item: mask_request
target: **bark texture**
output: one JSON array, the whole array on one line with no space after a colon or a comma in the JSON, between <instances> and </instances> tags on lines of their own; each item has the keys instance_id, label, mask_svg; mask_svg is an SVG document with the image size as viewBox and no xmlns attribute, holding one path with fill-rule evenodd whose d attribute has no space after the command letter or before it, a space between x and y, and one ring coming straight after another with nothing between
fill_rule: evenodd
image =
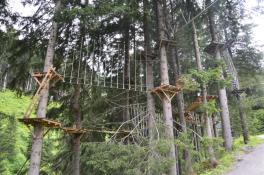
<instances>
[{"instance_id":1,"label":"bark texture","mask_svg":"<svg viewBox=\"0 0 264 175\"><path fill-rule=\"evenodd\" d=\"M231 151L232 149L233 144L233 140L231 132L230 118L229 114L228 103L227 98L226 89L227 88L218 86L218 93L220 105L221 112L221 118L223 129L224 144L225 148L227 151ZM212 40L213 43L217 43L220 41L219 40L216 34L216 28L214 14L210 8L208 11L208 13L209 27ZM214 54L216 60L220 60L221 59L220 52L220 48L218 45L215 47L215 51ZM211 3L211 0L206 0L206 3L209 4ZM223 71L222 72L221 79L224 80Z\"/></svg>"},{"instance_id":2,"label":"bark texture","mask_svg":"<svg viewBox=\"0 0 264 175\"><path fill-rule=\"evenodd\" d=\"M36 125L34 128L33 142L32 145L30 160L30 166L28 171L28 175L39 175L40 169L41 156L43 139L43 127L40 125ZM57 38L58 25L56 21L53 21L52 24L52 28L51 28L49 41L45 59L44 72L48 72L47 71L52 65L54 55L55 51L56 38ZM45 118L46 116L46 110L48 101L49 93L49 84L46 86L48 87L43 89L42 94L40 98L38 107L37 112L37 117L41 118ZM55 7L55 10L54 15L58 12L61 7L61 0L58 0Z\"/></svg>"},{"instance_id":3,"label":"bark texture","mask_svg":"<svg viewBox=\"0 0 264 175\"><path fill-rule=\"evenodd\" d=\"M237 101L239 113L241 126L243 134L243 139L245 144L247 144L249 140L248 126L247 123L247 117L245 112L245 108L243 103L244 99L240 94L236 94ZM238 78L237 71L236 73L236 68L233 66L233 69L235 69L230 71L234 71L232 76L234 81L235 79L234 90L240 90L240 84ZM231 58L228 60L232 62L231 65L234 65L233 62L232 57L233 59L231 48L229 47L227 47L227 51L223 51L222 53L224 56L225 52L228 58L229 57Z\"/></svg>"},{"instance_id":4,"label":"bark texture","mask_svg":"<svg viewBox=\"0 0 264 175\"><path fill-rule=\"evenodd\" d=\"M72 111L75 121L75 127L78 129L82 128L81 127L81 108L80 104L81 90L80 84L77 84L75 87L74 98L73 96L72 107ZM74 135L73 142L73 175L80 175L80 158L81 148L80 150L81 145L80 143L81 135Z\"/></svg>"},{"instance_id":5,"label":"bark texture","mask_svg":"<svg viewBox=\"0 0 264 175\"><path fill-rule=\"evenodd\" d=\"M143 20L144 40L144 56L146 63L146 75L147 95L147 101L148 119L147 123L149 140L149 144L150 150L153 150L154 146L155 134L154 130L155 114L155 102L154 97L150 90L154 88L153 69L153 63L152 58L147 55L151 55L150 36L150 24L149 26L150 19L149 15L150 7L149 0L143 0L143 9L144 7L143 16ZM148 169L148 174L153 174L153 167L149 166ZM156 153L151 153L149 157L149 161L153 160L154 158L153 154L154 155Z\"/></svg>"},{"instance_id":6,"label":"bark texture","mask_svg":"<svg viewBox=\"0 0 264 175\"><path fill-rule=\"evenodd\" d=\"M223 128L224 144L225 148L227 151L231 151L232 149L233 144L233 140L231 132L231 126L229 112L227 96L226 89L225 87L220 87L219 85L218 89L218 93L220 105L221 112L220 110L222 124ZM216 50L215 58L219 60L221 59L220 54L220 48L217 47ZM224 79L223 73L222 72L221 78Z\"/></svg>"},{"instance_id":7,"label":"bark texture","mask_svg":"<svg viewBox=\"0 0 264 175\"><path fill-rule=\"evenodd\" d=\"M168 65L167 57L166 46L162 41L162 40L167 38L165 33L166 29L165 20L164 4L165 2L161 0L157 0L156 3L156 8L157 20L159 37L160 49L159 55L160 59L160 66L161 84L169 84ZM171 142L169 156L174 162L172 166L170 168L169 175L176 175L177 173L176 163L175 146L173 140L174 140L173 125L172 108L171 101L167 98L164 95L162 99L163 113L164 119L166 127L166 132L167 140L168 138Z\"/></svg>"},{"instance_id":8,"label":"bark texture","mask_svg":"<svg viewBox=\"0 0 264 175\"><path fill-rule=\"evenodd\" d=\"M184 102L183 93L181 90L180 92L176 94L176 99L178 110L179 117L182 131L183 133L187 134L187 126L185 116ZM179 63L178 53L177 48L171 48L172 59L174 72L175 78L175 85L180 77L181 73ZM190 152L187 148L184 152L184 159L186 162L186 173L187 175L191 174L195 174L194 173L192 166L192 160Z\"/></svg>"},{"instance_id":9,"label":"bark texture","mask_svg":"<svg viewBox=\"0 0 264 175\"><path fill-rule=\"evenodd\" d=\"M130 87L130 58L129 54L130 40L130 18L127 16L125 16L124 19L124 28L125 26L124 33L124 51L125 55L124 62L124 75L125 73L124 79L125 77L124 83L125 83L124 87L127 89L131 88ZM130 96L129 91L128 89L126 92L125 108L123 117L123 121L126 121L130 119L129 104L129 100Z\"/></svg>"},{"instance_id":10,"label":"bark texture","mask_svg":"<svg viewBox=\"0 0 264 175\"><path fill-rule=\"evenodd\" d=\"M150 32L149 23L149 19L148 12L150 7L149 6L149 2L148 0L144 0L143 2L144 8L143 24L144 32L144 48L145 52L146 66L147 72L146 79L147 89L150 90L153 88L154 88L153 71L153 63L151 59L152 58L147 56L150 54L151 54L150 39L150 35L149 30ZM153 94L149 91L147 91L147 107L149 116L148 117L148 126L150 142L150 145L152 145L152 142L154 138L153 127L154 127L155 113L155 104Z\"/></svg>"},{"instance_id":11,"label":"bark texture","mask_svg":"<svg viewBox=\"0 0 264 175\"><path fill-rule=\"evenodd\" d=\"M243 135L244 142L246 145L249 141L249 135L248 130L247 119L245 111L245 107L243 103L243 97L242 97L238 95L237 98L237 100L239 108L239 114L241 122L241 124Z\"/></svg>"},{"instance_id":12,"label":"bark texture","mask_svg":"<svg viewBox=\"0 0 264 175\"><path fill-rule=\"evenodd\" d=\"M193 40L195 53L196 62L198 71L202 71L203 70L201 58L200 54L200 50L197 36L196 27L194 21L192 21L193 36ZM205 120L205 133L208 138L213 138L211 123L211 120L209 116L207 111L205 111L205 116L204 114ZM212 145L209 145L208 148L208 150L210 158L210 162L213 167L217 165L217 163ZM206 86L205 84L201 84L201 88L203 100L204 105L205 104L207 104L207 91Z\"/></svg>"}]
</instances>

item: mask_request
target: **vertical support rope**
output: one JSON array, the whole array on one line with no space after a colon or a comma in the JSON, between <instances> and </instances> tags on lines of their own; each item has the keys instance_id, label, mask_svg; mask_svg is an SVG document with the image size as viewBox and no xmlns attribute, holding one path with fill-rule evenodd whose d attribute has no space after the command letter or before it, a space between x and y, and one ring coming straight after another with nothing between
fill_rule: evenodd
<instances>
[{"instance_id":1,"label":"vertical support rope","mask_svg":"<svg viewBox=\"0 0 264 175\"><path fill-rule=\"evenodd\" d=\"M134 86L135 92L137 89L136 85L137 87L137 76L136 75L137 73L136 66L137 68L136 64L137 66L136 61L136 47L135 43L136 43L134 39L134 72L135 76L134 74L135 78L134 83L135 88Z\"/></svg>"},{"instance_id":2,"label":"vertical support rope","mask_svg":"<svg viewBox=\"0 0 264 175\"><path fill-rule=\"evenodd\" d=\"M123 54L124 52L123 57L123 89L125 89L125 45L124 43L124 47Z\"/></svg>"},{"instance_id":3,"label":"vertical support rope","mask_svg":"<svg viewBox=\"0 0 264 175\"><path fill-rule=\"evenodd\" d=\"M111 69L111 73L110 86L112 89L113 85L113 57L111 56L110 60L111 58L110 62L112 63L110 63Z\"/></svg>"},{"instance_id":4,"label":"vertical support rope","mask_svg":"<svg viewBox=\"0 0 264 175\"><path fill-rule=\"evenodd\" d=\"M131 64L130 64L131 62L131 58L130 53L128 59L129 59L128 62L128 71L129 85L129 91L131 88Z\"/></svg>"},{"instance_id":5,"label":"vertical support rope","mask_svg":"<svg viewBox=\"0 0 264 175\"><path fill-rule=\"evenodd\" d=\"M79 56L78 69L77 74L77 78L76 83L79 84L80 68L82 57L82 53L83 41L83 37L81 40L81 44L79 54L80 52Z\"/></svg>"},{"instance_id":6,"label":"vertical support rope","mask_svg":"<svg viewBox=\"0 0 264 175\"><path fill-rule=\"evenodd\" d=\"M118 42L118 51L117 58L118 56L117 63L117 89L119 88L119 84L118 86L119 80L118 82L119 76L119 61L120 55L119 57L120 49L120 45Z\"/></svg>"},{"instance_id":7,"label":"vertical support rope","mask_svg":"<svg viewBox=\"0 0 264 175\"><path fill-rule=\"evenodd\" d=\"M145 53L146 52L145 56L146 54L145 61L145 75L146 79L145 84L145 90L148 90L148 86L149 86L147 82L148 78L147 76L148 76L147 70L148 72L147 66L148 68L147 64L149 64L148 61L149 61L147 56L148 54L147 53L148 51L146 49ZM151 64L152 64L152 63L151 62Z\"/></svg>"},{"instance_id":8,"label":"vertical support rope","mask_svg":"<svg viewBox=\"0 0 264 175\"><path fill-rule=\"evenodd\" d=\"M74 60L75 48L73 48L73 52L72 63L70 77L70 83L72 83L73 70Z\"/></svg>"},{"instance_id":9,"label":"vertical support rope","mask_svg":"<svg viewBox=\"0 0 264 175\"><path fill-rule=\"evenodd\" d=\"M97 86L101 85L100 84L100 63L101 51L102 47L101 49L102 43L102 38L100 38L99 43L99 53L97 65L97 76L98 74L97 79L98 77L97 82Z\"/></svg>"},{"instance_id":10,"label":"vertical support rope","mask_svg":"<svg viewBox=\"0 0 264 175\"><path fill-rule=\"evenodd\" d=\"M87 47L87 51L85 60L85 64L84 67L85 65L84 74L84 79L83 82L85 86L86 83L87 69L87 61L89 56L88 52L89 54L89 41L88 39Z\"/></svg>"},{"instance_id":11,"label":"vertical support rope","mask_svg":"<svg viewBox=\"0 0 264 175\"><path fill-rule=\"evenodd\" d=\"M105 47L107 47L106 50L106 54L105 58L103 62L103 67L104 81L104 87L106 87L106 67L107 59L106 59L108 55L108 45Z\"/></svg>"},{"instance_id":12,"label":"vertical support rope","mask_svg":"<svg viewBox=\"0 0 264 175\"><path fill-rule=\"evenodd\" d=\"M142 92L143 87L142 89L143 80L142 75L143 77L142 72L142 56L141 55L143 54L140 54L140 58L139 62L140 68L140 89Z\"/></svg>"},{"instance_id":13,"label":"vertical support rope","mask_svg":"<svg viewBox=\"0 0 264 175\"><path fill-rule=\"evenodd\" d=\"M93 41L93 50L92 63L92 68L91 73L90 84L92 87L93 83L93 74L94 70L95 58L95 41Z\"/></svg>"},{"instance_id":14,"label":"vertical support rope","mask_svg":"<svg viewBox=\"0 0 264 175\"><path fill-rule=\"evenodd\" d=\"M67 66L67 58L66 61L65 60L64 65L63 76L64 78L65 77ZM63 77L63 82L65 81Z\"/></svg>"}]
</instances>

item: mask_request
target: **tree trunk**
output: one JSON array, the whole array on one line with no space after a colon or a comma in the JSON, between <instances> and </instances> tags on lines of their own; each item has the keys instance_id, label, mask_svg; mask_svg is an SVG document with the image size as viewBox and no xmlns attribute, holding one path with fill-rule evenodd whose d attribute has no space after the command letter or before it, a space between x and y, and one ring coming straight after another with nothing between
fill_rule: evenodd
<instances>
[{"instance_id":1,"label":"tree trunk","mask_svg":"<svg viewBox=\"0 0 264 175\"><path fill-rule=\"evenodd\" d=\"M226 88L224 87L218 87L218 93L220 105L221 112L220 110L222 124L223 128L224 144L225 148L227 151L231 151L232 150L233 140L231 132L231 128L229 112L228 105L226 90ZM218 47L216 50L216 59L220 60L220 51ZM224 79L223 72L221 78Z\"/></svg>"},{"instance_id":2,"label":"tree trunk","mask_svg":"<svg viewBox=\"0 0 264 175\"><path fill-rule=\"evenodd\" d=\"M8 81L7 76L8 78L7 74L8 75L7 71L4 75L3 84L3 88L1 89L6 90L7 84L7 79Z\"/></svg>"},{"instance_id":3,"label":"tree trunk","mask_svg":"<svg viewBox=\"0 0 264 175\"><path fill-rule=\"evenodd\" d=\"M128 16L124 16L125 23L124 28L125 26L124 33L124 45L125 43L124 52L125 56L124 57L124 76L125 80L124 81L125 85L124 86L126 90L125 108L123 117L123 121L126 121L130 119L129 104L129 100L130 96L128 88L129 90L130 86L130 59L129 55L130 39L129 30L130 32L130 18Z\"/></svg>"},{"instance_id":4,"label":"tree trunk","mask_svg":"<svg viewBox=\"0 0 264 175\"><path fill-rule=\"evenodd\" d=\"M148 12L150 7L149 6L149 2L148 0L144 0L143 2L144 8L144 20L143 18L144 35L145 49L144 47L145 53L146 65L147 73L146 78L147 90L150 90L154 88L153 71L153 63L150 56L149 58L147 54L151 54L150 40L150 36L149 30L150 32L149 23L149 19ZM149 91L147 91L147 107L149 116L148 117L148 126L150 142L150 145L152 145L152 140L153 142L154 136L153 130L155 119L155 104L153 94Z\"/></svg>"},{"instance_id":5,"label":"tree trunk","mask_svg":"<svg viewBox=\"0 0 264 175\"><path fill-rule=\"evenodd\" d=\"M154 97L150 90L154 88L153 71L153 62L151 57L148 57L151 53L150 39L149 14L150 7L149 0L143 0L144 11L143 18L144 41L144 55L146 62L146 71L147 69L146 75L147 95L147 102L148 118L147 125L148 125L149 145L150 149L153 150L154 144L155 135L154 132L155 112L155 104ZM153 167L149 167L149 171L148 174L153 174L152 171ZM149 160L154 159L154 158L151 153L149 159Z\"/></svg>"},{"instance_id":6,"label":"tree trunk","mask_svg":"<svg viewBox=\"0 0 264 175\"><path fill-rule=\"evenodd\" d=\"M75 119L75 125L77 129L80 129L81 127L81 114L80 97L81 89L80 84L78 84L75 86L75 90L72 105L72 112ZM73 175L80 175L80 151L81 153L80 147L80 143L81 135L74 135L73 142Z\"/></svg>"},{"instance_id":7,"label":"tree trunk","mask_svg":"<svg viewBox=\"0 0 264 175\"><path fill-rule=\"evenodd\" d=\"M243 130L243 136L244 142L246 145L249 141L249 136L248 131L247 120L245 111L245 107L243 103L243 97L242 97L238 95L237 98L238 105L239 109L239 114L241 122L242 132Z\"/></svg>"},{"instance_id":8,"label":"tree trunk","mask_svg":"<svg viewBox=\"0 0 264 175\"><path fill-rule=\"evenodd\" d=\"M238 106L239 113L241 126L242 127L243 137L244 143L247 144L249 140L249 136L247 123L247 119L245 111L245 108L243 102L243 97L240 96L240 94L236 94L236 95ZM240 88L240 86L237 73L235 67L236 66L233 66L234 71L235 71L233 75L233 79L235 80L235 87L232 89L236 90L239 90ZM232 60L233 56L232 57L232 52L230 47L227 47L227 53L230 58L229 60L232 61L232 63L230 64L234 65ZM225 35L227 35L226 33L225 31ZM230 71L232 71L231 69Z\"/></svg>"},{"instance_id":9,"label":"tree trunk","mask_svg":"<svg viewBox=\"0 0 264 175\"><path fill-rule=\"evenodd\" d=\"M201 58L200 53L199 45L197 36L196 27L194 21L192 21L193 36L193 40L195 53L197 67L198 71L202 71L203 70ZM205 120L205 132L207 137L209 138L213 138L213 137L210 118L207 111L205 111L205 116L204 114ZM210 157L210 162L213 167L217 165L217 163L212 145L210 145L208 146L208 150ZM205 84L201 84L202 95L203 99L203 102L206 106L207 102L207 91L206 86Z\"/></svg>"},{"instance_id":10,"label":"tree trunk","mask_svg":"<svg viewBox=\"0 0 264 175\"><path fill-rule=\"evenodd\" d=\"M184 100L183 96L183 92L182 91L176 94L176 98L178 110L179 117L182 131L185 134L187 134L187 127L185 117ZM177 81L180 77L181 73L180 68L178 55L177 48L171 48L171 52L172 56L173 66L175 78L175 83L176 85ZM184 154L184 159L186 163L186 173L187 175L195 173L194 172L192 166L192 160L190 152L188 149L185 149Z\"/></svg>"},{"instance_id":11,"label":"tree trunk","mask_svg":"<svg viewBox=\"0 0 264 175\"><path fill-rule=\"evenodd\" d=\"M162 45L162 40L167 38L165 34L166 29L165 22L165 17L163 9L163 6L165 2L161 0L157 0L156 2L157 8L156 6L157 14L157 20L159 37L160 49L159 55L160 59L160 68L161 80L161 84L169 84L168 65L167 59L166 46L164 43ZM174 140L173 125L172 108L170 99L169 99L164 96L162 98L163 114L165 122L166 128L165 130L167 138L168 139L170 140L170 149L169 156L174 162L172 166L170 168L169 175L176 175L177 171L176 166L176 160L175 149Z\"/></svg>"},{"instance_id":12,"label":"tree trunk","mask_svg":"<svg viewBox=\"0 0 264 175\"><path fill-rule=\"evenodd\" d=\"M230 118L229 114L228 103L227 98L226 89L227 88L218 86L218 93L220 105L221 112L221 117L223 129L224 143L225 148L227 151L231 151L232 149L233 140L231 132ZM213 43L218 43L219 41L217 40L219 40L216 34L216 31L214 14L209 8L208 13L209 27L212 40ZM214 54L216 60L220 60L221 58L220 54L220 50L219 46L216 46ZM206 3L207 5L211 3L211 0L206 0ZM221 79L224 80L223 71L222 72Z\"/></svg>"},{"instance_id":13,"label":"tree trunk","mask_svg":"<svg viewBox=\"0 0 264 175\"><path fill-rule=\"evenodd\" d=\"M34 127L34 131L33 140L31 153L30 160L30 167L28 173L30 175L38 175L40 170L41 154L42 150L43 134L43 128L41 125L37 125ZM57 22L53 21L52 26L50 33L50 37L49 39L47 51L45 59L44 72L48 72L47 71L52 65L54 55L55 51L55 45L57 36L58 26ZM46 86L48 87L43 89L42 94L40 98L38 107L37 112L37 117L40 118L45 118L46 116L46 110L48 101L49 91L49 84ZM61 6L61 2L62 1L58 0L55 7L55 14L58 12Z\"/></svg>"},{"instance_id":14,"label":"tree trunk","mask_svg":"<svg viewBox=\"0 0 264 175\"><path fill-rule=\"evenodd\" d=\"M212 117L213 129L215 138L216 137L218 137L218 134L216 126L217 124L217 119L215 115L213 113Z\"/></svg>"}]
</instances>

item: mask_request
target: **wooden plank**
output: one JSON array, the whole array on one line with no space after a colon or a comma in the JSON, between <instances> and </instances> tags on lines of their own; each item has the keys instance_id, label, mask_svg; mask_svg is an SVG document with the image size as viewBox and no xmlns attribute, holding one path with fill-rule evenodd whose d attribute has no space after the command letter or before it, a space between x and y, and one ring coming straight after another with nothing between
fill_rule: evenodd
<instances>
[{"instance_id":1,"label":"wooden plank","mask_svg":"<svg viewBox=\"0 0 264 175\"><path fill-rule=\"evenodd\" d=\"M198 102L197 101L193 102L190 106L189 105L186 109L187 112L193 111L199 107L201 107L199 106L203 103L202 102Z\"/></svg>"},{"instance_id":2,"label":"wooden plank","mask_svg":"<svg viewBox=\"0 0 264 175\"><path fill-rule=\"evenodd\" d=\"M61 127L61 123L57 121L44 118L19 118L21 119L17 119L21 122L27 125L41 125L47 127L55 128L59 128Z\"/></svg>"}]
</instances>

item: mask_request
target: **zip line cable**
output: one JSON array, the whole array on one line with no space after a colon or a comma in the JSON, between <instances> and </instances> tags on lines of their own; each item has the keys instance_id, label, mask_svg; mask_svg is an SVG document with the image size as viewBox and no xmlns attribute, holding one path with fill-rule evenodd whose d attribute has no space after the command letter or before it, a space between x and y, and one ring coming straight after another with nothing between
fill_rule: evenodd
<instances>
[{"instance_id":1,"label":"zip line cable","mask_svg":"<svg viewBox=\"0 0 264 175\"><path fill-rule=\"evenodd\" d=\"M176 34L182 30L192 22L202 15L206 12L214 5L219 1L221 0L216 0L210 4L206 7L200 12L195 16L192 18L187 22L185 22L187 23L180 28L180 29L175 32L175 34Z\"/></svg>"}]
</instances>

